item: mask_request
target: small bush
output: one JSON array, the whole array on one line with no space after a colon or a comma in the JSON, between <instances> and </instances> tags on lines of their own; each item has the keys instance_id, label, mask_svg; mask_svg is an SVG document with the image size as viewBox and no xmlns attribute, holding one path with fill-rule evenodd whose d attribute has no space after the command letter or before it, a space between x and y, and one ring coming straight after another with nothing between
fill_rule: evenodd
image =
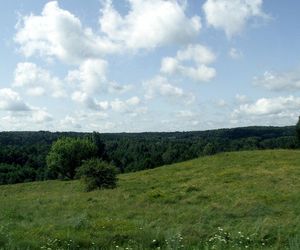
<instances>
[{"instance_id":1,"label":"small bush","mask_svg":"<svg viewBox=\"0 0 300 250\"><path fill-rule=\"evenodd\" d=\"M81 177L81 178L85 184L85 187L86 191L91 191L95 189L109 188L113 188L116 187L117 179L117 171L116 167L101 160L94 158L96 159L91 159L84 162L77 172L77 176Z\"/></svg>"}]
</instances>

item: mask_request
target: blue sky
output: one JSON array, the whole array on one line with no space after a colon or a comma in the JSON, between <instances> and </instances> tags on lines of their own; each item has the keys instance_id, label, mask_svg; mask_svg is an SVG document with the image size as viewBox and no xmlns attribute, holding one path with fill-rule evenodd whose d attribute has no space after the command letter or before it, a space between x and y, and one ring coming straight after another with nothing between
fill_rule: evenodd
<instances>
[{"instance_id":1,"label":"blue sky","mask_svg":"<svg viewBox=\"0 0 300 250\"><path fill-rule=\"evenodd\" d=\"M178 131L198 130L255 125L271 125L278 126L295 124L300 113L300 65L299 61L300 41L300 2L292 0L131 0L62 0L58 1L10 0L4 7L0 17L0 130L96 131L105 132Z\"/></svg>"}]
</instances>

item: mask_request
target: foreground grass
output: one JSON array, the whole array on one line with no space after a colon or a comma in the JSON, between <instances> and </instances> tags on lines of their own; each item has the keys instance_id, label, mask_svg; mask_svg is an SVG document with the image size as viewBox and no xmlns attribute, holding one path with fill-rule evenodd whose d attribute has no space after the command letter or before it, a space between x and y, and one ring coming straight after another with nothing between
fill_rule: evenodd
<instances>
[{"instance_id":1,"label":"foreground grass","mask_svg":"<svg viewBox=\"0 0 300 250\"><path fill-rule=\"evenodd\" d=\"M165 249L245 249L300 249L300 151L276 150L229 153L221 154L141 172L120 175L118 187L113 190L102 190L85 193L79 181L52 181L3 186L0 186L0 248L7 249L119 249Z\"/></svg>"}]
</instances>

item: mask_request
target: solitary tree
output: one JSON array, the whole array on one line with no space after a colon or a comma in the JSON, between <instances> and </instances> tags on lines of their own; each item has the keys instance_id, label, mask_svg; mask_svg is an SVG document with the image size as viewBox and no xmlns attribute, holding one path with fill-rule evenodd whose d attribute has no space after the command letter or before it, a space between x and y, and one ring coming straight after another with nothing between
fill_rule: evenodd
<instances>
[{"instance_id":1,"label":"solitary tree","mask_svg":"<svg viewBox=\"0 0 300 250\"><path fill-rule=\"evenodd\" d=\"M58 178L67 179L74 179L76 173L76 169L82 164L83 160L86 160L96 156L97 152L97 148L95 144L93 144L90 140L86 139L74 138L65 137L60 139L53 143L50 151L47 157L47 165L50 172L54 173Z\"/></svg>"}]
</instances>

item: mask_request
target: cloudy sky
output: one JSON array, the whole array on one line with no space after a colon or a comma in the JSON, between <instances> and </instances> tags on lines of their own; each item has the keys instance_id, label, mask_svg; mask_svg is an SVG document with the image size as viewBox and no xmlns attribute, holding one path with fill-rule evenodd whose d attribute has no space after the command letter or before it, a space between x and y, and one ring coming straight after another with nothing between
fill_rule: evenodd
<instances>
[{"instance_id":1,"label":"cloudy sky","mask_svg":"<svg viewBox=\"0 0 300 250\"><path fill-rule=\"evenodd\" d=\"M290 0L89 0L62 0L58 1L32 0L11 0L3 3L0 18L0 130L100 131L106 132L177 131L198 130L255 125L294 125L300 113L300 1Z\"/></svg>"}]
</instances>

